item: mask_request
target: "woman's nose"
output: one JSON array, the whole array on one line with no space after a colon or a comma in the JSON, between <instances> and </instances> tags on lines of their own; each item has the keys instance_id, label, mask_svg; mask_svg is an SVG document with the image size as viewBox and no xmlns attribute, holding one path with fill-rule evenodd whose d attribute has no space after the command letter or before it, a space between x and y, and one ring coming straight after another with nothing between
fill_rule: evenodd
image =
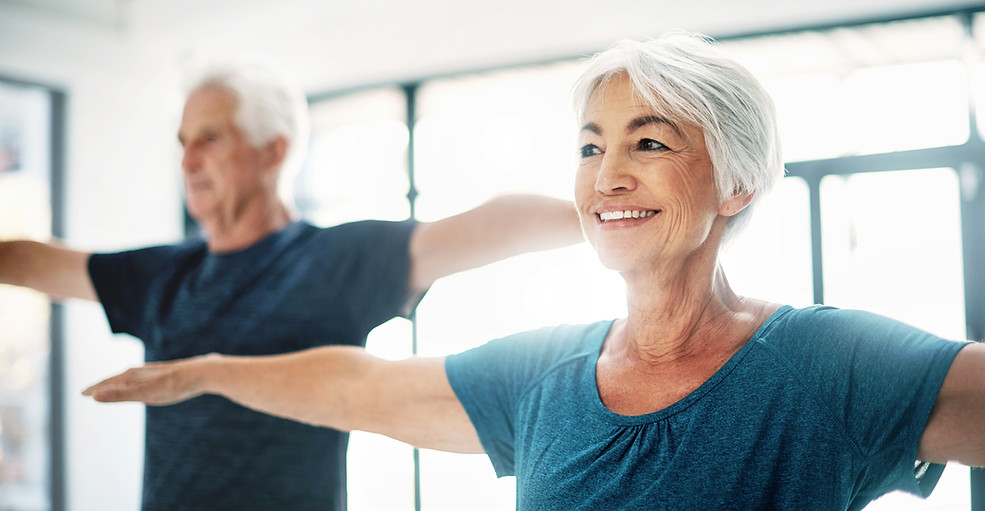
<instances>
[{"instance_id":1,"label":"woman's nose","mask_svg":"<svg viewBox=\"0 0 985 511\"><path fill-rule=\"evenodd\" d=\"M605 194L617 193L623 191L630 191L636 188L637 182L632 172L631 162L626 158L614 152L608 152L603 154L601 163L596 177L595 188L597 192Z\"/></svg>"}]
</instances>

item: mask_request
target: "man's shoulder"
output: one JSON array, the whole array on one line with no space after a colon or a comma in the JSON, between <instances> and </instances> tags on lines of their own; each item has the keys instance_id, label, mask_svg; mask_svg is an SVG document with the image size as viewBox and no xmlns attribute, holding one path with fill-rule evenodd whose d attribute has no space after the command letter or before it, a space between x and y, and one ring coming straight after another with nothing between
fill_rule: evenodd
<instances>
[{"instance_id":1,"label":"man's shoulder","mask_svg":"<svg viewBox=\"0 0 985 511\"><path fill-rule=\"evenodd\" d=\"M330 245L342 249L357 249L363 246L369 246L381 249L391 248L395 245L403 245L408 244L411 236L418 223L414 220L391 221L385 220L360 220L329 226L314 226L306 223L305 230L301 237L317 245Z\"/></svg>"},{"instance_id":2,"label":"man's shoulder","mask_svg":"<svg viewBox=\"0 0 985 511\"><path fill-rule=\"evenodd\" d=\"M334 225L322 227L308 226L316 232L330 233L354 234L359 233L371 233L394 232L411 231L420 223L414 219L396 220L365 219L342 223Z\"/></svg>"},{"instance_id":3,"label":"man's shoulder","mask_svg":"<svg viewBox=\"0 0 985 511\"><path fill-rule=\"evenodd\" d=\"M144 260L151 261L172 260L197 253L206 251L206 242L200 238L192 238L173 244L163 244L132 248L114 252L106 251L94 252L91 257L98 260L102 259L118 261L123 258L136 261Z\"/></svg>"}]
</instances>

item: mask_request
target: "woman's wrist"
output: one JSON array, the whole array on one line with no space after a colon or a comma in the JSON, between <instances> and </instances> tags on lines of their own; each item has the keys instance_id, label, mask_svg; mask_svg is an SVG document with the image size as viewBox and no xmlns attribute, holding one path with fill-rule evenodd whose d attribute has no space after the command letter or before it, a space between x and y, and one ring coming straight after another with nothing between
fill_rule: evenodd
<instances>
[{"instance_id":1,"label":"woman's wrist","mask_svg":"<svg viewBox=\"0 0 985 511\"><path fill-rule=\"evenodd\" d=\"M208 394L224 395L224 381L228 379L228 357L219 353L209 353L188 360L189 366L185 372L186 381L184 383L189 392L195 395Z\"/></svg>"}]
</instances>

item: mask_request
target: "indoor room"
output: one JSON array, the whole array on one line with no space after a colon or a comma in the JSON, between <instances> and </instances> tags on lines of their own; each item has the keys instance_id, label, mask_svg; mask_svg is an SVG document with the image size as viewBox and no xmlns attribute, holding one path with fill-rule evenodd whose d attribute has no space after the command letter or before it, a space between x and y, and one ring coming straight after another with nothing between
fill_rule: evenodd
<instances>
[{"instance_id":1,"label":"indoor room","mask_svg":"<svg viewBox=\"0 0 985 511\"><path fill-rule=\"evenodd\" d=\"M571 89L593 55L620 40L655 38L668 31L698 32L714 40L723 53L751 71L774 100L785 175L757 208L746 230L720 254L734 292L800 308L819 304L874 312L947 340L985 341L985 18L985 3L954 0L829 0L825 2L617 0L610 2L539 0L521 2L245 0L0 0L0 240L57 240L84 253L110 253L199 239L204 232L185 203L183 111L190 75L216 61L260 62L286 76L305 95L311 131L288 194L299 217L321 229L364 220L439 222L511 193L572 201L583 148ZM81 394L88 386L145 362L145 345L131 334L114 333L101 304L0 283L0 511L123 511L140 509L145 487L145 407L142 403L101 403ZM385 360L449 356L511 334L556 325L579 325L627 316L627 287L619 273L605 268L588 242L511 256L436 279L411 313L375 325L366 338L366 351ZM348 510L506 510L518 507L516 478L498 476L488 456L419 449L379 433L351 432L342 473ZM872 511L985 509L985 473L952 461L926 500L900 490L867 504Z\"/></svg>"}]
</instances>

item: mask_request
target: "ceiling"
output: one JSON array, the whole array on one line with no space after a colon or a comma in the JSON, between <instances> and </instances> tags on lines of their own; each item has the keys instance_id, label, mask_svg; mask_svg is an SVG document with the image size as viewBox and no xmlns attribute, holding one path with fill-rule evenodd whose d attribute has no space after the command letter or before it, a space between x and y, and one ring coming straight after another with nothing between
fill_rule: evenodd
<instances>
[{"instance_id":1,"label":"ceiling","mask_svg":"<svg viewBox=\"0 0 985 511\"><path fill-rule=\"evenodd\" d=\"M226 53L237 51L265 52L281 60L287 70L299 76L304 88L322 90L569 57L591 53L621 38L652 36L669 29L685 29L717 36L878 19L984 5L979 1L943 0L827 0L823 1L743 0L329 0L0 0L0 16L23 16L83 27L88 31L110 34L120 42L165 48L177 58L203 52Z\"/></svg>"},{"instance_id":2,"label":"ceiling","mask_svg":"<svg viewBox=\"0 0 985 511\"><path fill-rule=\"evenodd\" d=\"M469 24L486 19L503 19L502 12L514 21L530 18L545 20L555 16L564 18L584 17L603 31L623 31L625 27L638 26L641 19L650 24L664 25L672 17L678 24L689 25L698 23L728 31L760 30L771 27L804 25L936 11L982 5L981 1L941 0L839 0L794 2L773 0L700 0L688 2L652 0L587 1L583 0L513 0L483 1L430 0L413 2L408 0L213 0L206 2L195 0L0 0L0 7L21 7L47 14L120 29L134 28L159 32L175 30L181 25L205 23L227 23L248 18L253 14L273 15L279 23L292 21L302 24L325 22L329 27L351 16L364 21L375 18L378 22L397 13L409 14L400 18L403 23L430 26L437 22L444 26ZM217 16L213 18L195 18L201 14ZM544 26L548 30L558 30L558 26Z\"/></svg>"}]
</instances>

